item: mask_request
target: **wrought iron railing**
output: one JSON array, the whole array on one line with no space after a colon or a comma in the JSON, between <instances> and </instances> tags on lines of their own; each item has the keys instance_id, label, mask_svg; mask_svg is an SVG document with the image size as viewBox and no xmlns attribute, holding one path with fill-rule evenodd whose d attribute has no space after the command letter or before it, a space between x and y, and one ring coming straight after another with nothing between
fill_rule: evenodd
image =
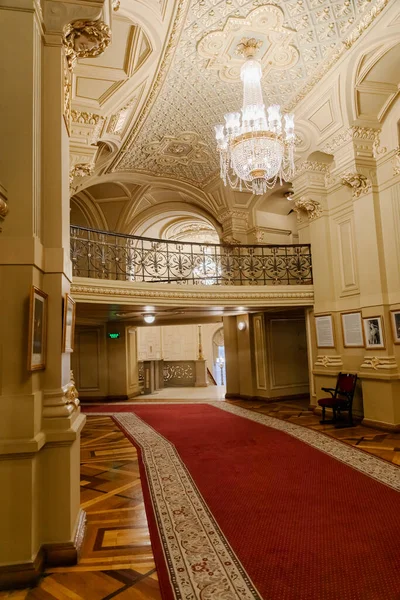
<instances>
[{"instance_id":1,"label":"wrought iron railing","mask_svg":"<svg viewBox=\"0 0 400 600\"><path fill-rule=\"evenodd\" d=\"M291 285L312 283L311 245L226 245L206 244L154 239L71 226L71 256L74 276L127 281L205 285L259 285L282 284Z\"/></svg>"}]
</instances>

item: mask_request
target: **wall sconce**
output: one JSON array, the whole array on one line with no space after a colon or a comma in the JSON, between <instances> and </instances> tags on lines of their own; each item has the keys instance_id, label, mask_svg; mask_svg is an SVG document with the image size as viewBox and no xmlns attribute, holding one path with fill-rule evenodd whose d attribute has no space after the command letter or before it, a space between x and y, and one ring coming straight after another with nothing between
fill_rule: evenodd
<instances>
[{"instance_id":1,"label":"wall sconce","mask_svg":"<svg viewBox=\"0 0 400 600\"><path fill-rule=\"evenodd\" d=\"M243 321L239 321L237 325L238 329L238 330L243 331L245 330L247 326L246 324L247 323Z\"/></svg>"},{"instance_id":2,"label":"wall sconce","mask_svg":"<svg viewBox=\"0 0 400 600\"><path fill-rule=\"evenodd\" d=\"M155 315L151 313L145 313L147 314L143 314L143 318L146 323L148 324L152 324L155 320Z\"/></svg>"}]
</instances>

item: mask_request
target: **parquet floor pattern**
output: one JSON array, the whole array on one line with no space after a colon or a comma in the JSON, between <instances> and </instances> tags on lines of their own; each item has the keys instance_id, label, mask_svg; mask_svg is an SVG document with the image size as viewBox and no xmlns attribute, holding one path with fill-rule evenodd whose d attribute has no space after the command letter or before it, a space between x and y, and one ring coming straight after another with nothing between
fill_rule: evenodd
<instances>
[{"instance_id":1,"label":"parquet floor pattern","mask_svg":"<svg viewBox=\"0 0 400 600\"><path fill-rule=\"evenodd\" d=\"M87 528L79 563L73 567L52 569L47 572L36 588L0 593L0 600L161 600L144 507L139 471L137 451L120 431L110 417L89 415L82 434L81 453L81 505L87 514ZM266 404L261 402L233 401L236 405L320 431L400 466L400 435L385 433L358 425L350 429L336 429L331 425L320 425L318 416L307 410L308 402L299 400Z\"/></svg>"}]
</instances>

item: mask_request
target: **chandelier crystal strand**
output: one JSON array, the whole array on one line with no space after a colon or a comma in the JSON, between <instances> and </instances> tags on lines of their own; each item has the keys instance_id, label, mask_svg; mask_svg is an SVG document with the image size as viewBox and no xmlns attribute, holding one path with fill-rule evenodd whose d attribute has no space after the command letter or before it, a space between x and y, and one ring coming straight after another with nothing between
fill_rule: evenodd
<instances>
[{"instance_id":1,"label":"chandelier crystal strand","mask_svg":"<svg viewBox=\"0 0 400 600\"><path fill-rule=\"evenodd\" d=\"M244 87L242 112L225 114L225 123L215 126L217 144L220 155L220 172L225 185L229 184L233 189L248 190L257 195L261 195L276 185L277 181L289 181L294 173L294 114L286 114L282 117L279 105L269 106L266 112L263 100L261 84L262 71L260 62L254 59L254 54L261 44L255 38L241 40L237 51L245 56L246 60L241 69L241 78Z\"/></svg>"}]
</instances>

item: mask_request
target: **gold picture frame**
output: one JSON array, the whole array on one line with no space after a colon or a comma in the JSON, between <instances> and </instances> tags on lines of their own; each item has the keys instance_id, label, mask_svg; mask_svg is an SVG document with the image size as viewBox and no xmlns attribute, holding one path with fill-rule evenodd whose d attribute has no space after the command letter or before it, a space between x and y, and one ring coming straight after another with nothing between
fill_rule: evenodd
<instances>
[{"instance_id":1,"label":"gold picture frame","mask_svg":"<svg viewBox=\"0 0 400 600\"><path fill-rule=\"evenodd\" d=\"M377 316L363 317L363 326L365 338L365 345L366 349L385 349L385 342L383 324L383 318L382 314Z\"/></svg>"},{"instance_id":2,"label":"gold picture frame","mask_svg":"<svg viewBox=\"0 0 400 600\"><path fill-rule=\"evenodd\" d=\"M27 366L29 371L41 370L45 369L46 361L47 331L47 301L48 295L44 292L35 286L32 286L30 294L29 311L29 324L28 347L28 361Z\"/></svg>"},{"instance_id":3,"label":"gold picture frame","mask_svg":"<svg viewBox=\"0 0 400 600\"><path fill-rule=\"evenodd\" d=\"M318 314L314 315L315 319L316 336L317 348L336 348L335 339L335 334L334 329L333 318L331 313L327 313L325 314Z\"/></svg>"},{"instance_id":4,"label":"gold picture frame","mask_svg":"<svg viewBox=\"0 0 400 600\"><path fill-rule=\"evenodd\" d=\"M343 340L343 346L346 348L361 348L365 347L365 336L361 311L353 310L351 311L345 311L341 313L342 336ZM354 326L356 325L355 320L359 321L357 322L358 328ZM353 316L352 323L348 322ZM351 336L353 337L353 341L349 341ZM357 338L358 333L358 340Z\"/></svg>"},{"instance_id":5,"label":"gold picture frame","mask_svg":"<svg viewBox=\"0 0 400 600\"><path fill-rule=\"evenodd\" d=\"M391 315L392 331L393 336L393 340L395 344L400 344L400 309L395 309L390 311Z\"/></svg>"},{"instance_id":6,"label":"gold picture frame","mask_svg":"<svg viewBox=\"0 0 400 600\"><path fill-rule=\"evenodd\" d=\"M75 321L76 303L68 293L65 296L63 304L63 329L62 348L62 352L74 352Z\"/></svg>"}]
</instances>

